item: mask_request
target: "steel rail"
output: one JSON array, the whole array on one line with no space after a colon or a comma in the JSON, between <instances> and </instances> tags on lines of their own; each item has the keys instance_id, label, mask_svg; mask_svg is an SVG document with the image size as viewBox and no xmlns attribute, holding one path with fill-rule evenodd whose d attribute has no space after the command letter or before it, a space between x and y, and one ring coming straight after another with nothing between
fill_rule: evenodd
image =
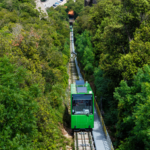
<instances>
[{"instance_id":1,"label":"steel rail","mask_svg":"<svg viewBox=\"0 0 150 150\"><path fill-rule=\"evenodd\" d=\"M84 150L83 138L82 137L82 132L79 133L81 133L81 137L83 150Z\"/></svg>"},{"instance_id":2,"label":"steel rail","mask_svg":"<svg viewBox=\"0 0 150 150\"><path fill-rule=\"evenodd\" d=\"M86 145L85 136L86 132L83 132L83 136L85 145L85 150L87 150Z\"/></svg>"},{"instance_id":3,"label":"steel rail","mask_svg":"<svg viewBox=\"0 0 150 150\"><path fill-rule=\"evenodd\" d=\"M78 150L79 150L78 145L78 135L76 131L76 143L77 147L76 145L77 149Z\"/></svg>"},{"instance_id":4,"label":"steel rail","mask_svg":"<svg viewBox=\"0 0 150 150\"><path fill-rule=\"evenodd\" d=\"M91 150L93 150L93 147L91 143L92 140L91 139L90 133L88 132L89 141Z\"/></svg>"}]
</instances>

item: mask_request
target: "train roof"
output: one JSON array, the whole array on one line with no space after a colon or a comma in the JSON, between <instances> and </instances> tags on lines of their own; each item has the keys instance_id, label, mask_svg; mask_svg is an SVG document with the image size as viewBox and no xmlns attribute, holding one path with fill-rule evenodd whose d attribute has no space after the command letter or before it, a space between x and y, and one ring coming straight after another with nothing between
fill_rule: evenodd
<instances>
[{"instance_id":1,"label":"train roof","mask_svg":"<svg viewBox=\"0 0 150 150\"><path fill-rule=\"evenodd\" d=\"M85 85L84 80L77 80L75 81L76 85L84 85L84 83Z\"/></svg>"},{"instance_id":2,"label":"train roof","mask_svg":"<svg viewBox=\"0 0 150 150\"><path fill-rule=\"evenodd\" d=\"M81 85L71 84L71 94L93 94L93 92L91 88L89 83L85 83Z\"/></svg>"}]
</instances>

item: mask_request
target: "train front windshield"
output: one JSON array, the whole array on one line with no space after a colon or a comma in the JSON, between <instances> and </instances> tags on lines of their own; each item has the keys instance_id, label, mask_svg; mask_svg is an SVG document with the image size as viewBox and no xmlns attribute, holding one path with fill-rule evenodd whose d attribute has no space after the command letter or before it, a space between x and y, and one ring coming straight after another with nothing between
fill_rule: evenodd
<instances>
[{"instance_id":1,"label":"train front windshield","mask_svg":"<svg viewBox=\"0 0 150 150\"><path fill-rule=\"evenodd\" d=\"M73 94L72 97L72 114L76 115L79 114L79 115L82 114L93 114L93 104L92 106L93 102L93 100L92 96L93 98L92 94Z\"/></svg>"}]
</instances>

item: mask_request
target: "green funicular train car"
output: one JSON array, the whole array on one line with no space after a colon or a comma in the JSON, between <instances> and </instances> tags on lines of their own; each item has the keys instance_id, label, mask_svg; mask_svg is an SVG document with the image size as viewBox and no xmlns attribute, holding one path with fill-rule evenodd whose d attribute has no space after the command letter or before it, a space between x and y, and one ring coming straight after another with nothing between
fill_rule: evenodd
<instances>
[{"instance_id":1,"label":"green funicular train car","mask_svg":"<svg viewBox=\"0 0 150 150\"><path fill-rule=\"evenodd\" d=\"M94 93L93 93L89 83L87 81L85 84L83 80L76 80L76 84L71 84L71 128L75 130L80 129L92 129L94 126Z\"/></svg>"},{"instance_id":2,"label":"green funicular train car","mask_svg":"<svg viewBox=\"0 0 150 150\"><path fill-rule=\"evenodd\" d=\"M70 25L70 32L72 32L72 25Z\"/></svg>"}]
</instances>

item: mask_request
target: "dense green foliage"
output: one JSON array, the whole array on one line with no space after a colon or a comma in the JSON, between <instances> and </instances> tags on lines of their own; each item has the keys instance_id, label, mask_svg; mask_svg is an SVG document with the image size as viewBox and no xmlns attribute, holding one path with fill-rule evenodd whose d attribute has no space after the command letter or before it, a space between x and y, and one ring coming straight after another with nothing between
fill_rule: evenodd
<instances>
[{"instance_id":1,"label":"dense green foliage","mask_svg":"<svg viewBox=\"0 0 150 150\"><path fill-rule=\"evenodd\" d=\"M69 26L67 20L67 13L63 6L56 9L50 8L48 11L49 16L43 15L45 14L36 10L34 0L1 0L0 5L0 80L0 146L3 150L8 149L13 150L22 149L20 150L33 149L50 149L48 150L57 149L66 149L66 145L71 144L63 135L61 129L63 125L68 123L64 116L66 110L66 106L65 104L67 100L66 93L66 88L68 84L67 64L70 56L69 47Z\"/></svg>"},{"instance_id":2,"label":"dense green foliage","mask_svg":"<svg viewBox=\"0 0 150 150\"><path fill-rule=\"evenodd\" d=\"M23 147L29 149L33 146L31 142L37 135L37 128L35 114L38 110L37 103L32 100L39 96L40 92L37 86L37 85L32 84L27 88L25 84L25 79L27 76L26 70L22 67L16 68L16 66L11 64L6 57L0 59L0 92L1 90L0 97L0 130L1 128L0 137L0 147L3 149L19 149Z\"/></svg>"},{"instance_id":3,"label":"dense green foliage","mask_svg":"<svg viewBox=\"0 0 150 150\"><path fill-rule=\"evenodd\" d=\"M150 142L149 144L150 136L150 131L149 127L150 121L148 118L150 117L150 98L149 100L150 94L149 90L150 88L150 68L148 65L144 65L143 69L139 69L132 82L132 84L129 84L125 81L121 81L120 86L115 89L114 97L118 100L118 108L119 120L116 127L117 129L117 136L121 139L125 139L125 142L122 142L121 147L120 145L119 149L124 150L128 149L131 150L136 149L138 150L145 149L145 150L150 148Z\"/></svg>"},{"instance_id":4,"label":"dense green foliage","mask_svg":"<svg viewBox=\"0 0 150 150\"><path fill-rule=\"evenodd\" d=\"M139 149L143 149L147 150L150 149L149 140L149 128L148 126L149 122L146 118L149 114L148 110L149 106L148 101L148 81L144 77L148 79L148 67L143 69L143 73L139 70L146 64L150 65L150 20L149 16L150 10L150 0L102 0L92 7L85 7L79 14L74 25L76 41L76 48L82 69L86 70L85 74L88 79L94 74L93 82L95 83L96 91L98 98L99 104L103 104L102 108L104 111L104 119L114 140L114 146L119 150L130 149L134 150ZM140 76L140 71L143 76L140 82L137 84L135 80ZM143 123L142 118L145 119ZM88 69L86 71L87 65ZM116 92L114 92L116 87ZM144 92L144 88L146 88Z\"/></svg>"},{"instance_id":5,"label":"dense green foliage","mask_svg":"<svg viewBox=\"0 0 150 150\"><path fill-rule=\"evenodd\" d=\"M77 40L76 41L77 44L76 49L78 55L78 59L79 59L84 71L87 73L85 74L92 74L93 72L93 71L94 55L92 51L91 37L88 31L84 30L86 31L84 32L80 35L78 34L76 37Z\"/></svg>"}]
</instances>

